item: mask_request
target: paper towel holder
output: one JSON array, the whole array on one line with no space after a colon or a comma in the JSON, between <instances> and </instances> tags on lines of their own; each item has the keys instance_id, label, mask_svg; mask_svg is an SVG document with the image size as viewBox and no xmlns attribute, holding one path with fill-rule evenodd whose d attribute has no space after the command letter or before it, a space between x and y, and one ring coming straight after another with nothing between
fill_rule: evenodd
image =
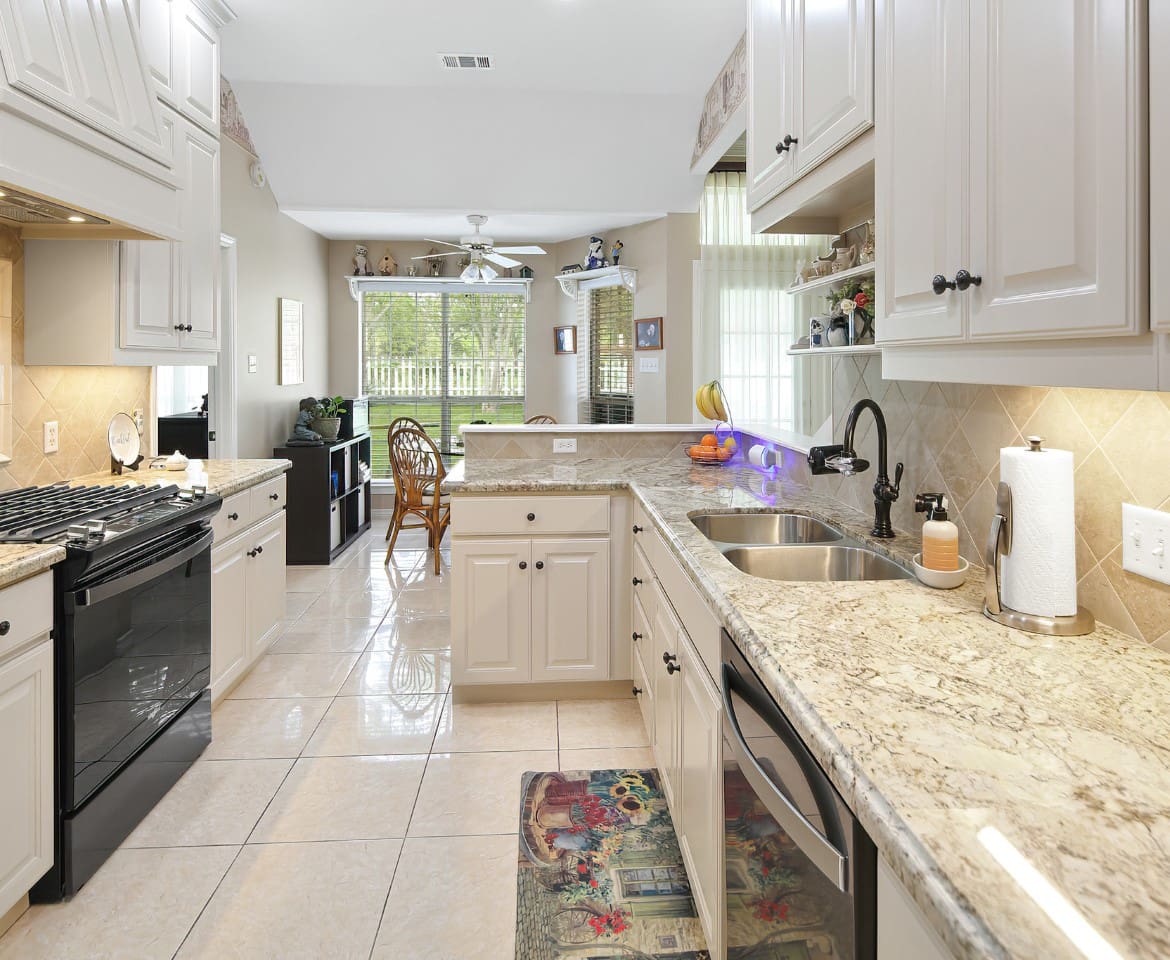
<instances>
[{"instance_id":1,"label":"paper towel holder","mask_svg":"<svg viewBox=\"0 0 1170 960\"><path fill-rule=\"evenodd\" d=\"M1046 616L1023 613L1003 606L999 573L999 561L1002 556L1012 552L1012 497L1010 485L1004 482L998 484L996 513L993 519L985 554L986 575L984 615L997 622L1025 632L1053 636L1082 636L1095 630L1095 619L1090 611L1078 605L1076 614L1071 616ZM1031 448L1038 449L1038 444Z\"/></svg>"}]
</instances>

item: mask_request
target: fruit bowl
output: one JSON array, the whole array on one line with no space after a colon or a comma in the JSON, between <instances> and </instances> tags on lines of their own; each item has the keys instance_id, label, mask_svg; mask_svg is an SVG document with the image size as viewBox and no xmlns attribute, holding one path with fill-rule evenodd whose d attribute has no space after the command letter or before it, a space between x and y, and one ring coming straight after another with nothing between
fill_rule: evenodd
<instances>
[{"instance_id":1,"label":"fruit bowl","mask_svg":"<svg viewBox=\"0 0 1170 960\"><path fill-rule=\"evenodd\" d=\"M718 466L729 461L732 456L728 453L721 452L711 455L694 452L688 449L688 455L693 464L708 466Z\"/></svg>"}]
</instances>

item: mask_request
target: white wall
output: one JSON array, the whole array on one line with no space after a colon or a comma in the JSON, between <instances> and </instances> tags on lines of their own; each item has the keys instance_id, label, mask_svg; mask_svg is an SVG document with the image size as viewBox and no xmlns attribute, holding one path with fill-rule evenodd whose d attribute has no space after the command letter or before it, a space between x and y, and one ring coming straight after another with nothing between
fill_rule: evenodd
<instances>
[{"instance_id":1,"label":"white wall","mask_svg":"<svg viewBox=\"0 0 1170 960\"><path fill-rule=\"evenodd\" d=\"M241 458L272 456L272 448L287 439L295 422L298 400L307 395L320 396L329 391L329 295L327 283L328 244L325 239L281 213L270 189L253 187L248 172L252 157L226 136L221 140L222 231L236 239L238 255L237 328L235 357L238 381L238 453ZM279 386L277 301L281 296L304 302L305 377L303 384ZM249 374L247 358L251 354L257 356L257 371Z\"/></svg>"}]
</instances>

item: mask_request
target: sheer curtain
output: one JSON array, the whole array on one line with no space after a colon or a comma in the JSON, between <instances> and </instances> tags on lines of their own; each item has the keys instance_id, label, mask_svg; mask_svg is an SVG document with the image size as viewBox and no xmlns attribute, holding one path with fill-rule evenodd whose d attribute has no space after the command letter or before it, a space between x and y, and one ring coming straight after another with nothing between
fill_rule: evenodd
<instances>
[{"instance_id":1,"label":"sheer curtain","mask_svg":"<svg viewBox=\"0 0 1170 960\"><path fill-rule=\"evenodd\" d=\"M827 249L831 238L790 235L752 235L746 204L746 173L722 172L708 175L701 207L701 258L696 267L696 300L700 311L695 326L695 383L720 379L738 422L762 424L811 434L829 412L831 384L826 388L820 363L787 356L786 350L806 332L815 301L785 293L802 263Z\"/></svg>"}]
</instances>

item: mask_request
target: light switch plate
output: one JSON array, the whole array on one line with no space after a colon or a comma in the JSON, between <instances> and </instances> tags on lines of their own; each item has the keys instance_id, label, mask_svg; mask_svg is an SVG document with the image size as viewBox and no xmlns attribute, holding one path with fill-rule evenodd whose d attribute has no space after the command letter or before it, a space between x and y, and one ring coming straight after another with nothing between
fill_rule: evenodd
<instances>
[{"instance_id":1,"label":"light switch plate","mask_svg":"<svg viewBox=\"0 0 1170 960\"><path fill-rule=\"evenodd\" d=\"M48 454L58 452L59 448L59 426L58 421L45 421L43 424L43 453Z\"/></svg>"},{"instance_id":2,"label":"light switch plate","mask_svg":"<svg viewBox=\"0 0 1170 960\"><path fill-rule=\"evenodd\" d=\"M574 438L554 438L553 443L553 453L577 453L577 440Z\"/></svg>"},{"instance_id":3,"label":"light switch plate","mask_svg":"<svg viewBox=\"0 0 1170 960\"><path fill-rule=\"evenodd\" d=\"M1123 568L1127 571L1166 584L1170 584L1170 559L1166 554L1170 547L1170 514L1130 504L1122 503Z\"/></svg>"},{"instance_id":4,"label":"light switch plate","mask_svg":"<svg viewBox=\"0 0 1170 960\"><path fill-rule=\"evenodd\" d=\"M247 357L247 365L248 373L256 373L258 368L258 363L257 356L253 354L249 354Z\"/></svg>"},{"instance_id":5,"label":"light switch plate","mask_svg":"<svg viewBox=\"0 0 1170 960\"><path fill-rule=\"evenodd\" d=\"M641 357L639 360L639 371L643 373L659 373L659 361L657 357Z\"/></svg>"}]
</instances>

